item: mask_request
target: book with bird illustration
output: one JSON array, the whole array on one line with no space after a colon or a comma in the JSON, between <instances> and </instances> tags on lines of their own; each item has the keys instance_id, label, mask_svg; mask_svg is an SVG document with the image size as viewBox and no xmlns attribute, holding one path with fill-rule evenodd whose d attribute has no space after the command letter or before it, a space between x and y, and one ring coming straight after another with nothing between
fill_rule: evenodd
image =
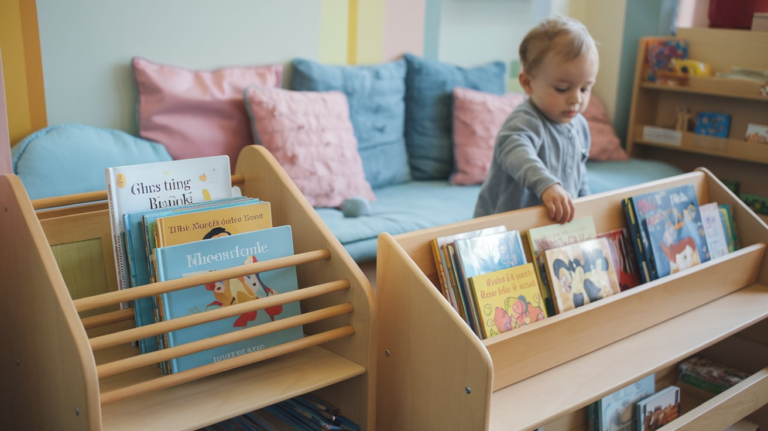
<instances>
[{"instance_id":1,"label":"book with bird illustration","mask_svg":"<svg viewBox=\"0 0 768 431\"><path fill-rule=\"evenodd\" d=\"M479 320L481 324L481 338L485 339L545 319L546 314L533 264L529 263L475 276L469 278L474 301L477 307Z\"/></svg>"},{"instance_id":2,"label":"book with bird illustration","mask_svg":"<svg viewBox=\"0 0 768 431\"><path fill-rule=\"evenodd\" d=\"M271 228L166 247L158 248L156 252L159 281L178 279L184 277L292 255L294 251L290 225ZM261 298L298 290L298 286L295 265L261 273L225 280L162 294L163 319L169 320L243 303ZM167 349L235 331L241 331L263 324L301 314L299 302L285 304L248 312L235 316L183 329L172 331L167 334ZM180 357L170 360L171 373L175 373L265 349L303 337L302 325L291 328Z\"/></svg>"},{"instance_id":3,"label":"book with bird illustration","mask_svg":"<svg viewBox=\"0 0 768 431\"><path fill-rule=\"evenodd\" d=\"M606 237L591 240L545 251L548 274L552 285L552 293L557 313L565 312L602 299L620 292L617 276L613 263L610 246Z\"/></svg>"}]
</instances>

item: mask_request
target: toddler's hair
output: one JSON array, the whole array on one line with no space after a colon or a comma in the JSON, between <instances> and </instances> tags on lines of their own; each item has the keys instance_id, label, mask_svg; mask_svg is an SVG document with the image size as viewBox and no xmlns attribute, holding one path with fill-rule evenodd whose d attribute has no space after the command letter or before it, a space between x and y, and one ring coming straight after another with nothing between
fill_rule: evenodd
<instances>
[{"instance_id":1,"label":"toddler's hair","mask_svg":"<svg viewBox=\"0 0 768 431\"><path fill-rule=\"evenodd\" d=\"M559 16L555 16L546 19L528 32L521 43L519 50L519 57L524 71L529 74L534 73L547 54L552 51L567 62L586 54L597 55L596 43L593 39L584 25L576 19Z\"/></svg>"}]
</instances>

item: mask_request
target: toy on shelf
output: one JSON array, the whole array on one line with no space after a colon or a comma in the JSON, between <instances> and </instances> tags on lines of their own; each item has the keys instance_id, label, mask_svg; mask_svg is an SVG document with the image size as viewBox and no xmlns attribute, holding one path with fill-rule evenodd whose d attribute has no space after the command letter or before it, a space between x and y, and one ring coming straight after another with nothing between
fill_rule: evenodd
<instances>
[{"instance_id":1,"label":"toy on shelf","mask_svg":"<svg viewBox=\"0 0 768 431\"><path fill-rule=\"evenodd\" d=\"M698 114L695 133L703 135L725 138L727 138L729 133L730 120L730 116L726 114L715 113L711 112L699 112Z\"/></svg>"},{"instance_id":2,"label":"toy on shelf","mask_svg":"<svg viewBox=\"0 0 768 431\"><path fill-rule=\"evenodd\" d=\"M692 76L712 76L710 65L703 62L690 59L685 59L673 58L671 61L671 66L676 73Z\"/></svg>"}]
</instances>

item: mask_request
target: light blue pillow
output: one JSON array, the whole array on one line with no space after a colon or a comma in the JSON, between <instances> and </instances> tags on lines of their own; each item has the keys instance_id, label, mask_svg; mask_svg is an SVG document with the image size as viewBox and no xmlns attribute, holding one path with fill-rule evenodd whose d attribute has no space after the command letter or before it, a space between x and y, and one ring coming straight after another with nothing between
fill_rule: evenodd
<instances>
[{"instance_id":1,"label":"light blue pillow","mask_svg":"<svg viewBox=\"0 0 768 431\"><path fill-rule=\"evenodd\" d=\"M361 157L366 178L373 188L406 182L410 180L410 174L404 136L405 114L405 84L406 66L403 60L383 64L364 66L330 66L304 59L293 60L292 89L299 91L340 91L346 94L349 103L350 117L358 143L358 151Z\"/></svg>"},{"instance_id":2,"label":"light blue pillow","mask_svg":"<svg viewBox=\"0 0 768 431\"><path fill-rule=\"evenodd\" d=\"M452 90L457 86L500 95L505 93L505 63L496 62L470 69L435 61L426 60L410 54L404 54L407 65L406 88L406 144L413 179L421 180L447 179L453 170L454 164L452 138Z\"/></svg>"},{"instance_id":3,"label":"light blue pillow","mask_svg":"<svg viewBox=\"0 0 768 431\"><path fill-rule=\"evenodd\" d=\"M64 124L44 128L30 135L12 148L13 172L19 177L26 189L31 200L36 199L102 190L106 190L105 169L109 167L173 160L166 149L160 144L145 140L120 131L76 124Z\"/></svg>"}]
</instances>

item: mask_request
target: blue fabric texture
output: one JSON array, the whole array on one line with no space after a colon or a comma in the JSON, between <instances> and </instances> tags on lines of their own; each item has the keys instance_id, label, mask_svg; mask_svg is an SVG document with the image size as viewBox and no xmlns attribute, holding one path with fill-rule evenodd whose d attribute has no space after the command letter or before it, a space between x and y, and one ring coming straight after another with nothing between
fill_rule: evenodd
<instances>
[{"instance_id":1,"label":"blue fabric texture","mask_svg":"<svg viewBox=\"0 0 768 431\"><path fill-rule=\"evenodd\" d=\"M378 235L382 232L387 232L393 235L436 226L472 219L476 200L481 186L453 186L444 181L416 181L376 190L377 200L371 204L371 212L368 216L355 218L346 218L341 211L334 209L316 209L319 215L357 263L375 259ZM648 160L632 159L626 161L587 162L590 189L593 194L614 190L680 174L681 170L671 165L661 162Z\"/></svg>"},{"instance_id":2,"label":"blue fabric texture","mask_svg":"<svg viewBox=\"0 0 768 431\"><path fill-rule=\"evenodd\" d=\"M407 65L405 109L406 111L405 137L412 177L417 180L447 179L454 168L452 129L453 116L452 101L452 90L457 86L500 95L505 93L505 63L495 62L475 68L469 69L449 64L428 60L409 54L405 54Z\"/></svg>"},{"instance_id":3,"label":"blue fabric texture","mask_svg":"<svg viewBox=\"0 0 768 431\"><path fill-rule=\"evenodd\" d=\"M405 115L405 85L406 65L404 60L375 65L359 66L331 66L304 59L293 60L292 89L299 91L341 91L347 96L350 109L350 117L358 143L358 151L361 157L366 178L373 188L377 188L410 181L410 174L404 137Z\"/></svg>"},{"instance_id":4,"label":"blue fabric texture","mask_svg":"<svg viewBox=\"0 0 768 431\"><path fill-rule=\"evenodd\" d=\"M13 169L24 185L31 200L85 192L106 190L105 169L111 167L142 163L168 161L172 159L165 147L160 144L145 140L120 131L75 124L64 124L44 128L30 135L12 148Z\"/></svg>"}]
</instances>

